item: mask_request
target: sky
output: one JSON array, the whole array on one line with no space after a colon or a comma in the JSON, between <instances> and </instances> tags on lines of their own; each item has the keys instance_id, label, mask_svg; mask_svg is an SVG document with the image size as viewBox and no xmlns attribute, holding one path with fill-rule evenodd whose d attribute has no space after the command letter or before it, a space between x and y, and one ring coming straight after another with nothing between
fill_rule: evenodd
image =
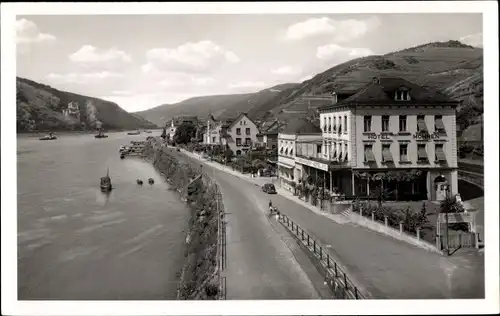
<instances>
[{"instance_id":1,"label":"sky","mask_svg":"<svg viewBox=\"0 0 500 316\"><path fill-rule=\"evenodd\" d=\"M423 13L417 14L306 14L187 15L56 15L16 16L17 75L63 90L113 101L129 112L144 110L158 105L178 102L194 96L254 92L282 83L303 81L335 65L358 57L389 52L434 41L460 40L474 46L482 47L482 14L441 14Z\"/></svg>"}]
</instances>

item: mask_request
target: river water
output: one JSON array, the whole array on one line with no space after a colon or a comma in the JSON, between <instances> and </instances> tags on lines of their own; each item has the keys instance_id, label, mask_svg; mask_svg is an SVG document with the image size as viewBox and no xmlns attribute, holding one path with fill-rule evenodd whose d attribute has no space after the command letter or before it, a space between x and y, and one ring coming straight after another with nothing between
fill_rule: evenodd
<instances>
[{"instance_id":1,"label":"river water","mask_svg":"<svg viewBox=\"0 0 500 316\"><path fill-rule=\"evenodd\" d=\"M144 140L146 136L159 136L153 133L133 137L122 133L109 133L107 139L96 139L91 135L65 135L54 141L40 141L36 138L17 137L18 173L18 299L65 300L138 300L175 299L179 273L183 264L185 230L189 215L187 208L180 200L175 191L168 190L168 184L150 163L131 157L121 160L118 151L120 145L128 143L132 140ZM99 190L100 177L104 176L108 167L113 186L112 194L106 195ZM146 183L149 176L156 180L153 186ZM138 177L144 181L142 188L135 183Z\"/></svg>"}]
</instances>

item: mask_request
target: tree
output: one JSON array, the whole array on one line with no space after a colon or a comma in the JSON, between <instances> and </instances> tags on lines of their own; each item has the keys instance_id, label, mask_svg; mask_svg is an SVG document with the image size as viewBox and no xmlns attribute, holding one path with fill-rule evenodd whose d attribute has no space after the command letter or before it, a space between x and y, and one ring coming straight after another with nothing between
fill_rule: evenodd
<instances>
[{"instance_id":1,"label":"tree","mask_svg":"<svg viewBox=\"0 0 500 316\"><path fill-rule=\"evenodd\" d=\"M176 130L174 137L174 141L175 143L184 144L188 144L191 140L196 134L196 127L193 123L189 122L182 122L178 127Z\"/></svg>"},{"instance_id":2,"label":"tree","mask_svg":"<svg viewBox=\"0 0 500 316\"><path fill-rule=\"evenodd\" d=\"M165 141L167 137L166 128L163 128L163 129L162 133L160 137Z\"/></svg>"},{"instance_id":3,"label":"tree","mask_svg":"<svg viewBox=\"0 0 500 316\"><path fill-rule=\"evenodd\" d=\"M233 153L231 149L227 148L226 147L224 154L224 158L226 159L226 163L232 162L231 161L232 159L234 154Z\"/></svg>"}]
</instances>

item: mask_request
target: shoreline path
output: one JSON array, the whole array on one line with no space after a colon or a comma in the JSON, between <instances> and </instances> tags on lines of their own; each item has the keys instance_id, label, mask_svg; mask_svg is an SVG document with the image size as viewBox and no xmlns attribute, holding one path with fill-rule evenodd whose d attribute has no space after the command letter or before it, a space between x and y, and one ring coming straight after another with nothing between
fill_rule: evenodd
<instances>
[{"instance_id":1,"label":"shoreline path","mask_svg":"<svg viewBox=\"0 0 500 316\"><path fill-rule=\"evenodd\" d=\"M259 187L265 179L247 177L216 163L206 161L194 154L182 151L188 156L204 163L205 173L214 176L221 189L228 218L227 278L228 298L251 299L263 298L272 299L279 297L292 299L294 292L297 298L315 298L309 293L311 287L304 279L303 275L297 271L295 265L287 264L288 256L280 253L280 258L274 258L278 248L276 236L271 237L268 226L264 225L264 215L269 199L285 214L289 216L300 226L329 248L332 255L347 270L349 277L373 298L408 299L484 298L484 254L476 251L467 252L459 256L445 257L435 253L429 252L381 234L353 225L347 221L340 224L317 212L313 212L299 202L291 200L284 190L278 189L279 194L270 196L262 192ZM230 295L233 281L238 282L248 280L247 288L240 289L234 295ZM299 290L302 282L303 290Z\"/></svg>"}]
</instances>

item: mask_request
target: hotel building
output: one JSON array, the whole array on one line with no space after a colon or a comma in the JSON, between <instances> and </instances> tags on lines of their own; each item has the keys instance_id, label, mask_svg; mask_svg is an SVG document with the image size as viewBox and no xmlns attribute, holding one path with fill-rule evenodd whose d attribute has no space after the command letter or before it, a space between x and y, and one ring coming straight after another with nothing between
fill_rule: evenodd
<instances>
[{"instance_id":1,"label":"hotel building","mask_svg":"<svg viewBox=\"0 0 500 316\"><path fill-rule=\"evenodd\" d=\"M373 78L372 82L367 85L356 93L337 93L332 96L332 104L320 108L320 122L322 131L321 144L314 141L310 143L311 150L306 154L296 152L295 166L298 160L304 167L301 173L323 177L328 185L328 189L340 191L347 196L366 196L374 194L379 186L391 196L389 198L405 200L414 199L443 200L448 193L458 194L456 128L456 107L458 103L436 92L431 91L400 78Z\"/></svg>"}]
</instances>

